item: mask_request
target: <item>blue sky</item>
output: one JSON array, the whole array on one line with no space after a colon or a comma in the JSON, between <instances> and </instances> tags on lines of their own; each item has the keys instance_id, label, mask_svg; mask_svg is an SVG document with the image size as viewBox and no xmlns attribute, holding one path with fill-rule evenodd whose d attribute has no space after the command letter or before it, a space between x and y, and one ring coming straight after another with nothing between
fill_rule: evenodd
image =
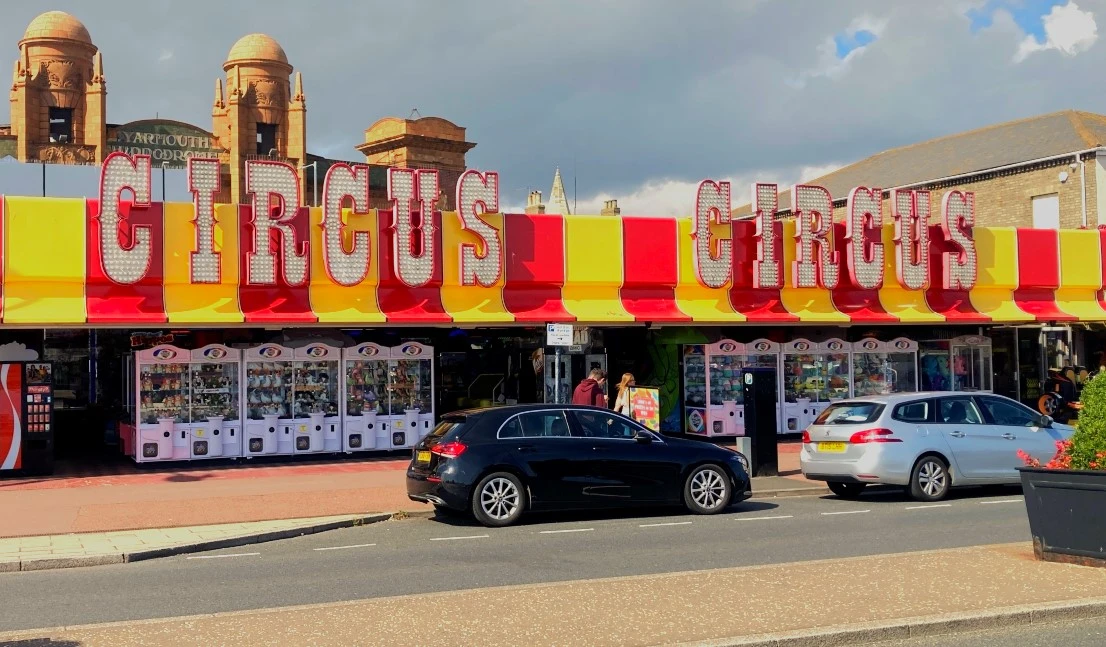
<instances>
[{"instance_id":1,"label":"blue sky","mask_svg":"<svg viewBox=\"0 0 1106 647\"><path fill-rule=\"evenodd\" d=\"M843 60L852 52L868 45L877 40L878 36L871 31L866 29L860 29L853 32L841 32L834 36L834 41L836 48L836 54L837 58Z\"/></svg>"},{"instance_id":2,"label":"blue sky","mask_svg":"<svg viewBox=\"0 0 1106 647\"><path fill-rule=\"evenodd\" d=\"M1012 17L1015 23L1024 32L1040 43L1045 42L1045 37L1043 17L1049 14L1055 6L1062 6L1067 4L1068 0L990 0L983 8L969 10L968 15L971 21L971 29L973 33L992 25L995 11L1001 9L1006 10Z\"/></svg>"}]
</instances>

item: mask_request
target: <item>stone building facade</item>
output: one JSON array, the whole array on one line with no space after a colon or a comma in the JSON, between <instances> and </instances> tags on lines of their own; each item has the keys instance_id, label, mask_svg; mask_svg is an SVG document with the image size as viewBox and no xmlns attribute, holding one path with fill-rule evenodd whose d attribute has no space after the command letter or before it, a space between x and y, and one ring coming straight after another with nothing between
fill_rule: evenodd
<instances>
[{"instance_id":1,"label":"stone building facade","mask_svg":"<svg viewBox=\"0 0 1106 647\"><path fill-rule=\"evenodd\" d=\"M0 127L0 156L31 163L98 164L113 150L151 155L153 168L183 168L190 156L218 157L223 164L223 191L220 202L245 202L245 163L251 159L281 160L300 169L302 203L320 204L323 177L330 166L341 161L308 153L307 108L302 74L293 67L282 47L270 36L257 33L246 35L233 44L223 66L224 75L215 80L211 130L167 119L142 120L125 124L108 124L104 57L85 26L76 18L62 11L49 11L33 19L19 43L19 55L13 66L10 125ZM355 147L369 165L373 208L386 208L386 168L390 166L439 169L445 200L450 201L451 188L466 167L465 154L477 144L465 140L465 129L437 116L414 119L384 118L365 131L365 142Z\"/></svg>"}]
</instances>

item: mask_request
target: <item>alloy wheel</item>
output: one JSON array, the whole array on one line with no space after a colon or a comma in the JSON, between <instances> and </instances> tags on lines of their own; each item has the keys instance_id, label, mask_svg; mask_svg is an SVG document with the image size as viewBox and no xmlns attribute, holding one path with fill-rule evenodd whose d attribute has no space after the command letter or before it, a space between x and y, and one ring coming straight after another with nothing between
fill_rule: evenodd
<instances>
[{"instance_id":1,"label":"alloy wheel","mask_svg":"<svg viewBox=\"0 0 1106 647\"><path fill-rule=\"evenodd\" d=\"M493 519L502 521L511 517L520 506L520 493L517 487L510 480L501 477L493 479L485 484L480 493L480 505L485 514Z\"/></svg>"},{"instance_id":2,"label":"alloy wheel","mask_svg":"<svg viewBox=\"0 0 1106 647\"><path fill-rule=\"evenodd\" d=\"M929 497L935 497L941 494L947 487L948 476L943 466L934 460L928 460L919 467L917 479L921 490Z\"/></svg>"},{"instance_id":3,"label":"alloy wheel","mask_svg":"<svg viewBox=\"0 0 1106 647\"><path fill-rule=\"evenodd\" d=\"M717 471L709 469L702 469L693 476L690 489L691 495L696 504L707 510L711 510L721 505L724 501L726 490L726 486L721 476Z\"/></svg>"}]
</instances>

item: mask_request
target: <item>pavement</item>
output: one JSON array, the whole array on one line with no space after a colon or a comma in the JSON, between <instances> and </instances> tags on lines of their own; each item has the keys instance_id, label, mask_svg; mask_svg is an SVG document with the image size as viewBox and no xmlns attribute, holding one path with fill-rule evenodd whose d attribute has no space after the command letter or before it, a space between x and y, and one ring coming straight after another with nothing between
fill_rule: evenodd
<instances>
[{"instance_id":1,"label":"pavement","mask_svg":"<svg viewBox=\"0 0 1106 647\"><path fill-rule=\"evenodd\" d=\"M1020 543L659 574L476 589L205 614L142 621L47 628L0 634L0 640L23 646L65 645L126 647L130 645L423 645L443 642L486 646L529 645L647 646L658 645L819 645L852 644L948 633L966 629L985 629L1106 615L1106 570L1035 561L1029 543ZM434 578L434 565L427 564L425 579ZM18 579L30 573L4 576Z\"/></svg>"},{"instance_id":2,"label":"pavement","mask_svg":"<svg viewBox=\"0 0 1106 647\"><path fill-rule=\"evenodd\" d=\"M377 458L323 457L314 460L277 463L244 460L215 465L200 463L146 467L123 461L104 466L61 465L60 474L49 478L0 478L0 538L23 537L197 526L385 512L427 513L432 506L410 501L405 492L405 472L410 455ZM760 497L827 493L823 483L804 480L798 469L798 444L780 445L780 476L754 478L754 495Z\"/></svg>"},{"instance_id":3,"label":"pavement","mask_svg":"<svg viewBox=\"0 0 1106 647\"><path fill-rule=\"evenodd\" d=\"M1013 645L1019 647L1101 647L1106 644L1106 617L1080 617L1076 622L1069 616L1059 621L1009 625L994 629L933 636L922 636L905 639L873 643L868 647L1009 647Z\"/></svg>"},{"instance_id":4,"label":"pavement","mask_svg":"<svg viewBox=\"0 0 1106 647\"><path fill-rule=\"evenodd\" d=\"M5 538L0 540L0 572L25 571L114 564L276 540L385 520L392 516L387 514L366 515L362 514L312 518L170 528L60 535Z\"/></svg>"}]
</instances>

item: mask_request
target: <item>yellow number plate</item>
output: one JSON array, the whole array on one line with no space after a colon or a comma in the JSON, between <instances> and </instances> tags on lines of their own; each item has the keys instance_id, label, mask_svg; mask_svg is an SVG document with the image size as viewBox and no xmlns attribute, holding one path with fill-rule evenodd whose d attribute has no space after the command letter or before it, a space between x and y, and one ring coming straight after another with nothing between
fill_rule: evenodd
<instances>
[{"instance_id":1,"label":"yellow number plate","mask_svg":"<svg viewBox=\"0 0 1106 647\"><path fill-rule=\"evenodd\" d=\"M847 444L844 442L820 442L818 445L818 451L828 453L844 453L847 449Z\"/></svg>"},{"instance_id":2,"label":"yellow number plate","mask_svg":"<svg viewBox=\"0 0 1106 647\"><path fill-rule=\"evenodd\" d=\"M429 463L431 459L431 452L427 451L418 451L417 454L417 462L422 463Z\"/></svg>"}]
</instances>

